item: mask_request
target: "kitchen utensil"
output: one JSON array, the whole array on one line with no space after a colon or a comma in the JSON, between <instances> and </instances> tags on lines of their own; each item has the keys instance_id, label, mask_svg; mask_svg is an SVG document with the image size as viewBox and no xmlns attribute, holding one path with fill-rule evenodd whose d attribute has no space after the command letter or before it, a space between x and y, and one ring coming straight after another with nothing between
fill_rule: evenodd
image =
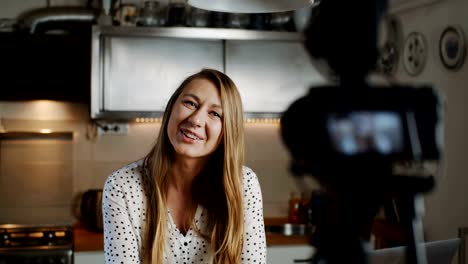
<instances>
[{"instance_id":1,"label":"kitchen utensil","mask_svg":"<svg viewBox=\"0 0 468 264\"><path fill-rule=\"evenodd\" d=\"M87 229L91 231L99 232L103 230L102 205L102 190L98 189L92 189L83 193L81 198L80 211L80 219L83 226Z\"/></svg>"}]
</instances>

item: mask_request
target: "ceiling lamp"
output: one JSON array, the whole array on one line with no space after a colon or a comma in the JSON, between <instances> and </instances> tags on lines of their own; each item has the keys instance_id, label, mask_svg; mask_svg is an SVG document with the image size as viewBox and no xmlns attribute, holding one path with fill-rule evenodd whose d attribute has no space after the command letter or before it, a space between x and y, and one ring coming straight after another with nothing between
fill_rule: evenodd
<instances>
[{"instance_id":1,"label":"ceiling lamp","mask_svg":"<svg viewBox=\"0 0 468 264\"><path fill-rule=\"evenodd\" d=\"M312 5L319 0L188 0L188 5L198 8L207 10L220 12L243 13L268 13L277 12L290 11L306 7Z\"/></svg>"}]
</instances>

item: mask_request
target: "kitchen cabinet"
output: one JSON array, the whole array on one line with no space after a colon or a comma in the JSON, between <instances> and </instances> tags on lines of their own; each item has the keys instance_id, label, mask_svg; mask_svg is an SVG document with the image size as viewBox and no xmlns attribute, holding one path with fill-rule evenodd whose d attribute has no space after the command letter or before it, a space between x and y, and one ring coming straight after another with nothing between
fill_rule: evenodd
<instances>
[{"instance_id":1,"label":"kitchen cabinet","mask_svg":"<svg viewBox=\"0 0 468 264\"><path fill-rule=\"evenodd\" d=\"M104 251L85 251L81 252L75 252L74 255L74 264L103 264L105 261L104 255Z\"/></svg>"},{"instance_id":2,"label":"kitchen cabinet","mask_svg":"<svg viewBox=\"0 0 468 264\"><path fill-rule=\"evenodd\" d=\"M178 87L185 77L198 71L202 68L208 67L223 71L223 55L222 42L213 40L195 40L187 41L179 39L142 37L138 38L105 36L103 40L103 76L101 100L101 109L107 111L131 111L142 112L153 111L162 112L173 91Z\"/></svg>"},{"instance_id":3,"label":"kitchen cabinet","mask_svg":"<svg viewBox=\"0 0 468 264\"><path fill-rule=\"evenodd\" d=\"M285 41L279 40L275 41L259 40L248 41L244 40L228 40L226 43L226 72L234 81L238 87L243 101L244 109L250 115L254 115L272 113L280 113L286 110L289 105L296 99L305 94L311 85L323 83L324 79L316 70L312 64L308 54L301 41Z\"/></svg>"},{"instance_id":4,"label":"kitchen cabinet","mask_svg":"<svg viewBox=\"0 0 468 264\"><path fill-rule=\"evenodd\" d=\"M297 263L298 260L303 260L311 258L315 252L315 250L312 246L308 245L284 245L280 246L275 246L267 247L267 264L290 264ZM301 262L305 263L304 261Z\"/></svg>"},{"instance_id":5,"label":"kitchen cabinet","mask_svg":"<svg viewBox=\"0 0 468 264\"><path fill-rule=\"evenodd\" d=\"M156 27L132 27L93 26L92 42L91 119L111 119L128 120L140 117L160 117L170 96L185 77L206 67L217 69L226 73L234 80L239 88L244 104L245 113L253 117L278 117L294 99L304 94L311 85L322 81L320 75L316 72L302 43L303 37L301 33L293 32L281 32L235 29L203 28L173 27L160 28Z\"/></svg>"},{"instance_id":6,"label":"kitchen cabinet","mask_svg":"<svg viewBox=\"0 0 468 264\"><path fill-rule=\"evenodd\" d=\"M33 34L18 32L0 32L0 54L1 59L0 70L2 78L2 92L0 96L0 100L7 101L38 100L58 100L85 103L89 103L90 97L90 91L89 87L90 77L89 71L91 62L90 55L90 34L74 35Z\"/></svg>"}]
</instances>

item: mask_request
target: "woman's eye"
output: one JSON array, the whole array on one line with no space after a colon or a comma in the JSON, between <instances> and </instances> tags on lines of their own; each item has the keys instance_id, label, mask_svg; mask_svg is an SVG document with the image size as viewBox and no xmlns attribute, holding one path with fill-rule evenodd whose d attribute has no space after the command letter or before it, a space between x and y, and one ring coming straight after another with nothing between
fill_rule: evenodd
<instances>
[{"instance_id":1,"label":"woman's eye","mask_svg":"<svg viewBox=\"0 0 468 264\"><path fill-rule=\"evenodd\" d=\"M212 115L216 117L221 118L221 115L218 113L214 111L213 110Z\"/></svg>"},{"instance_id":2,"label":"woman's eye","mask_svg":"<svg viewBox=\"0 0 468 264\"><path fill-rule=\"evenodd\" d=\"M183 101L183 104L191 108L195 108L197 107L195 103L191 101Z\"/></svg>"}]
</instances>

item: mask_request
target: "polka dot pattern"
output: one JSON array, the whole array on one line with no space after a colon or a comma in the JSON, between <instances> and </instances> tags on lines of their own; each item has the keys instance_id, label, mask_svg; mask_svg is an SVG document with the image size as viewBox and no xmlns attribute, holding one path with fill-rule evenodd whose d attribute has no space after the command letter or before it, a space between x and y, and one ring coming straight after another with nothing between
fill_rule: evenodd
<instances>
[{"instance_id":1,"label":"polka dot pattern","mask_svg":"<svg viewBox=\"0 0 468 264\"><path fill-rule=\"evenodd\" d=\"M143 187L145 183L143 176L143 161L141 160L123 167L113 173L107 178L103 191L104 250L105 254L105 260L107 264L122 263L142 263L143 241L142 242L143 229L146 225L146 198ZM241 263L266 263L266 245L263 216L263 205L261 189L256 174L249 168L243 167L244 207L244 221L245 225L244 236L244 244L241 257ZM185 237L176 227L169 211L168 212L166 234L166 251L163 257L164 263L179 264L212 263L213 255L210 242L201 237L194 230L189 229ZM195 215L195 224L203 234L210 233L206 208L198 205Z\"/></svg>"}]
</instances>

